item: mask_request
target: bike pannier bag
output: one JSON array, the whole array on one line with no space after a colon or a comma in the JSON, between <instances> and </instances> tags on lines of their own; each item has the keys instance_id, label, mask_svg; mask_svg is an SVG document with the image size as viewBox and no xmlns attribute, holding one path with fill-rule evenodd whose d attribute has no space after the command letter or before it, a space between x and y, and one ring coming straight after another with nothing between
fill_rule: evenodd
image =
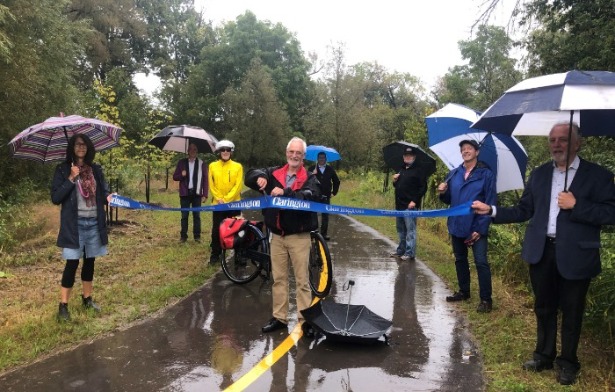
<instances>
[{"instance_id":1,"label":"bike pannier bag","mask_svg":"<svg viewBox=\"0 0 615 392\"><path fill-rule=\"evenodd\" d=\"M220 237L220 241L222 249L230 249L242 246L246 236L246 232L245 228L248 222L245 218L225 218L220 225L219 229Z\"/></svg>"}]
</instances>

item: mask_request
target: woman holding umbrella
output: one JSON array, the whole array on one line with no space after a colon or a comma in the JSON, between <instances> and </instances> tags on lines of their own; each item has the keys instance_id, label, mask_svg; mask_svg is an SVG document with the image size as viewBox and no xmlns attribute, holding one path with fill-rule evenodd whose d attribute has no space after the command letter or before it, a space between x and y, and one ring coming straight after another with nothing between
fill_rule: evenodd
<instances>
[{"instance_id":1,"label":"woman holding umbrella","mask_svg":"<svg viewBox=\"0 0 615 392\"><path fill-rule=\"evenodd\" d=\"M79 259L83 257L83 264L81 269L82 291L82 304L84 308L99 312L100 308L92 299L94 267L95 257L106 255L108 239L105 216L104 205L111 197L101 166L94 164L95 148L90 138L84 134L75 134L69 139L65 161L56 167L51 189L51 199L54 204L61 205L60 227L56 245L62 248L62 256L66 261L61 282L61 300L57 317L59 321L70 321L68 302L74 284L76 272L79 264Z\"/></svg>"}]
</instances>

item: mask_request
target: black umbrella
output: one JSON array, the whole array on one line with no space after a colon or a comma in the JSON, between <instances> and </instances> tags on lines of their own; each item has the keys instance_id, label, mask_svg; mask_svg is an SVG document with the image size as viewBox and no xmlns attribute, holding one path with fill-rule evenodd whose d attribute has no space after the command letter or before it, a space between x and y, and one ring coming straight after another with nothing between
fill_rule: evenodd
<instances>
[{"instance_id":1,"label":"black umbrella","mask_svg":"<svg viewBox=\"0 0 615 392\"><path fill-rule=\"evenodd\" d=\"M150 140L149 143L165 151L174 151L187 153L189 143L194 143L197 147L199 153L213 153L215 150L215 145L218 140L212 135L202 128L188 125L171 125L166 127Z\"/></svg>"},{"instance_id":2,"label":"black umbrella","mask_svg":"<svg viewBox=\"0 0 615 392\"><path fill-rule=\"evenodd\" d=\"M436 159L432 157L419 146L414 144L403 141L398 141L383 147L383 153L385 164L389 167L396 171L400 171L404 164L403 159L403 155L407 148L411 148L416 156L415 164L419 165L425 172L427 177L431 176L436 170Z\"/></svg>"},{"instance_id":3,"label":"black umbrella","mask_svg":"<svg viewBox=\"0 0 615 392\"><path fill-rule=\"evenodd\" d=\"M391 328L392 322L376 314L364 305L359 305L343 304L327 301L320 301L310 307L301 311L306 321L318 332L322 333L328 341L338 342L361 343L373 343L377 341L382 337L387 340L386 332ZM349 286L353 286L354 282L350 281Z\"/></svg>"}]
</instances>

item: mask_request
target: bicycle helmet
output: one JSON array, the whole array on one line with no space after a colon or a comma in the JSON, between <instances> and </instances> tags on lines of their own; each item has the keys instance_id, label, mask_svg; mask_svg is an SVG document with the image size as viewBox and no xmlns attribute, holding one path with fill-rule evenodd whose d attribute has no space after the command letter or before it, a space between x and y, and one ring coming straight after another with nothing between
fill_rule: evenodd
<instances>
[{"instance_id":1,"label":"bicycle helmet","mask_svg":"<svg viewBox=\"0 0 615 392\"><path fill-rule=\"evenodd\" d=\"M219 152L220 149L225 148L230 148L232 153L233 152L235 147L234 143L228 140L221 140L217 142L215 146L215 151L218 152Z\"/></svg>"}]
</instances>

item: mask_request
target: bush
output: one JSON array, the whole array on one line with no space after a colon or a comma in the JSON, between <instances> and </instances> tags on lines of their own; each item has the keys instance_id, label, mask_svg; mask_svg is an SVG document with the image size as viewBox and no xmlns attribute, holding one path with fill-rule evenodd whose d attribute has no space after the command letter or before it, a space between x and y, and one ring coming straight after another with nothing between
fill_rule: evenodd
<instances>
[{"instance_id":1,"label":"bush","mask_svg":"<svg viewBox=\"0 0 615 392\"><path fill-rule=\"evenodd\" d=\"M0 194L0 250L5 251L9 251L19 242L25 238L29 238L36 233L31 229L36 228L36 223L31 220L30 214L24 212L28 210L23 206L48 196L48 188L42 188L39 183L38 187L28 178L24 178L19 185L11 185Z\"/></svg>"}]
</instances>

